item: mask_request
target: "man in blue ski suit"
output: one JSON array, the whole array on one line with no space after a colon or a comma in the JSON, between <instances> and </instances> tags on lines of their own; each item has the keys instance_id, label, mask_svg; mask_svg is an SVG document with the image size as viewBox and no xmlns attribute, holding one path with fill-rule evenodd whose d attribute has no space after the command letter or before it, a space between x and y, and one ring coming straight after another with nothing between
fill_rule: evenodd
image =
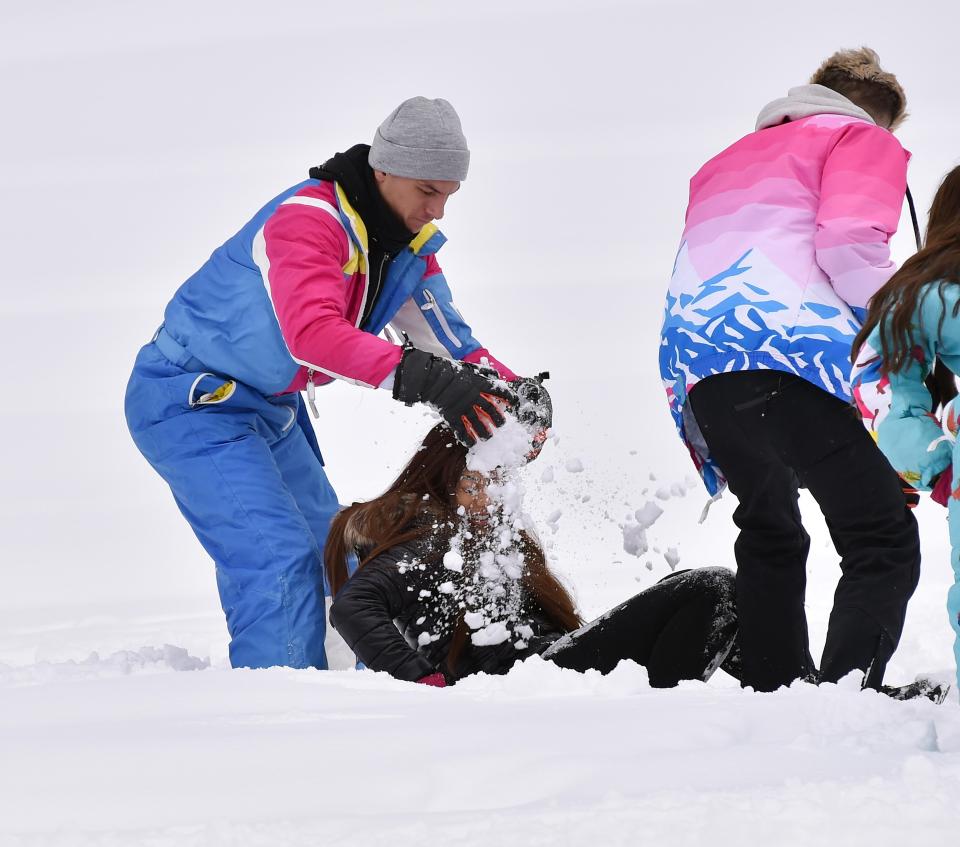
<instances>
[{"instance_id":1,"label":"man in blue ski suit","mask_svg":"<svg viewBox=\"0 0 960 847\"><path fill-rule=\"evenodd\" d=\"M445 240L432 221L442 217L445 203L467 175L469 152L457 114L449 102L418 97L403 102L380 126L371 146L358 145L310 171L310 178L277 195L180 287L165 310L163 325L138 355L126 392L126 418L136 445L170 487L180 510L216 564L217 583L230 635L230 659L233 667L326 667L323 550L329 521L340 506L324 471L319 446L299 393L303 389L316 415L315 387L339 378L362 386L387 388L403 403L426 402L438 410L464 442L486 437L503 422L496 400L514 401L511 389L488 373L454 362L487 363L508 381L517 377L479 344L455 306L435 254ZM388 325L411 340L403 347L377 337Z\"/></svg>"}]
</instances>

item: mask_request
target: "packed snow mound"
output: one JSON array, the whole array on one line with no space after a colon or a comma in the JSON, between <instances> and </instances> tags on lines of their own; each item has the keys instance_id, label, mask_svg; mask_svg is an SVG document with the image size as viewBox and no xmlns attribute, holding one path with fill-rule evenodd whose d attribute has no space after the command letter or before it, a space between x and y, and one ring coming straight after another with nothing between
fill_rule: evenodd
<instances>
[{"instance_id":1,"label":"packed snow mound","mask_svg":"<svg viewBox=\"0 0 960 847\"><path fill-rule=\"evenodd\" d=\"M32 685L65 680L84 680L123 676L138 673L155 673L203 670L210 667L210 659L194 657L184 648L164 643L161 647L148 646L135 650L121 650L102 657L95 651L82 661L42 662L24 666L12 666L0 664L0 686Z\"/></svg>"}]
</instances>

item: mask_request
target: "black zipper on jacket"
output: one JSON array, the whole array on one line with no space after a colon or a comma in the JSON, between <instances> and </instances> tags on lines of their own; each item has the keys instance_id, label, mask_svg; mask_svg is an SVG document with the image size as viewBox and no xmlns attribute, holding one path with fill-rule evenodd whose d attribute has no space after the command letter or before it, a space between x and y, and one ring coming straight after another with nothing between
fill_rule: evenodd
<instances>
[{"instance_id":1,"label":"black zipper on jacket","mask_svg":"<svg viewBox=\"0 0 960 847\"><path fill-rule=\"evenodd\" d=\"M378 273L374 279L372 272L372 267L367 269L371 277L368 281L368 293L363 315L359 325L361 329L366 329L369 320L383 286L385 270L391 260L391 256L385 251L380 263Z\"/></svg>"}]
</instances>

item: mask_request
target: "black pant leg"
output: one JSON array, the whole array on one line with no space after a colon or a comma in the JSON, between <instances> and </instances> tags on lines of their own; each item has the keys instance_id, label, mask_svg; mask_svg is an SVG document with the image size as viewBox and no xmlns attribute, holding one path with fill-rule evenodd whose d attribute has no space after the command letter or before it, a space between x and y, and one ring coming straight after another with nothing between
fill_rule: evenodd
<instances>
[{"instance_id":1,"label":"black pant leg","mask_svg":"<svg viewBox=\"0 0 960 847\"><path fill-rule=\"evenodd\" d=\"M714 460L726 476L730 490L739 500L733 518L740 532L734 547L737 563L736 590L742 684L764 692L773 690L813 671L805 612L806 564L810 538L802 526L798 504L798 481L792 469L785 464L770 441L765 399L780 388L782 375L773 371L753 371L716 375L698 383L689 398L694 415Z\"/></svg>"},{"instance_id":2,"label":"black pant leg","mask_svg":"<svg viewBox=\"0 0 960 847\"><path fill-rule=\"evenodd\" d=\"M725 568L704 568L675 573L556 642L541 655L561 666L583 672L591 668L607 674L623 659L630 659L647 667L650 682L653 687L672 687L681 679L706 679L724 659L736 633L736 617L733 593L733 575Z\"/></svg>"},{"instance_id":3,"label":"black pant leg","mask_svg":"<svg viewBox=\"0 0 960 847\"><path fill-rule=\"evenodd\" d=\"M866 684L876 688L881 684L886 663L895 649L901 635L906 608L919 578L920 551L917 524L907 504L896 474L848 405L801 379L797 384L772 402L767 412L777 434L777 448L821 507L841 561L842 574L836 590L821 666L821 679L833 682L855 669L867 672Z\"/></svg>"}]
</instances>

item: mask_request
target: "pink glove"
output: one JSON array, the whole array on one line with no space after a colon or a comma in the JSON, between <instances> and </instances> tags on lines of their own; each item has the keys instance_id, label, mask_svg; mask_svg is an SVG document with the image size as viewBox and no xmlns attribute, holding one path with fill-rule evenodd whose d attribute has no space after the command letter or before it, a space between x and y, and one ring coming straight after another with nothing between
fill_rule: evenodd
<instances>
[{"instance_id":1,"label":"pink glove","mask_svg":"<svg viewBox=\"0 0 960 847\"><path fill-rule=\"evenodd\" d=\"M931 499L946 508L952 493L952 465L950 465L939 475L931 492Z\"/></svg>"},{"instance_id":2,"label":"pink glove","mask_svg":"<svg viewBox=\"0 0 960 847\"><path fill-rule=\"evenodd\" d=\"M417 680L417 683L441 688L446 687L446 681L444 675L440 672L436 672L436 673L423 677Z\"/></svg>"}]
</instances>

